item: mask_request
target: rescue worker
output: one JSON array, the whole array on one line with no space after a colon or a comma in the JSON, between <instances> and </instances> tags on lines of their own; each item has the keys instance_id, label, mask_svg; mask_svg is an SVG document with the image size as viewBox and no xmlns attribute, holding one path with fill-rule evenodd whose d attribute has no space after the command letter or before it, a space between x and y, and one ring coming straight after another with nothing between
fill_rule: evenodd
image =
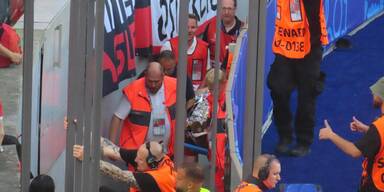
<instances>
[{"instance_id":1,"label":"rescue worker","mask_svg":"<svg viewBox=\"0 0 384 192\"><path fill-rule=\"evenodd\" d=\"M136 150L144 143L148 141L162 141L166 152L171 156L173 155L173 151L175 128L175 121L176 87L176 79L164 75L163 67L157 62L149 63L145 77L134 81L128 85L123 90L123 97L117 110L112 118L109 138L114 142L117 134L117 130L123 125L120 135L119 146L123 148Z\"/></svg>"},{"instance_id":2,"label":"rescue worker","mask_svg":"<svg viewBox=\"0 0 384 192\"><path fill-rule=\"evenodd\" d=\"M196 31L198 26L198 20L196 16L192 14L189 14L188 23L188 44L187 57L188 61L187 66L187 74L192 80L193 85L195 90L200 87L205 76L206 72L209 67L208 62L208 44L194 35ZM175 37L165 42L160 51L168 50L173 51L177 62L178 54L178 44L179 38Z\"/></svg>"},{"instance_id":3,"label":"rescue worker","mask_svg":"<svg viewBox=\"0 0 384 192\"><path fill-rule=\"evenodd\" d=\"M239 186L235 190L235 192L261 192L269 190L275 188L280 179L281 166L279 160L275 156L267 154L260 155L256 160L255 159L252 175L247 179L241 182Z\"/></svg>"},{"instance_id":4,"label":"rescue worker","mask_svg":"<svg viewBox=\"0 0 384 192\"><path fill-rule=\"evenodd\" d=\"M225 163L226 155L225 151L227 141L226 126L225 117L226 119L225 95L226 81L227 83L226 74L221 69L218 76L219 86L218 108L217 115L217 122L216 145L216 172L215 176L216 186L216 191L224 191L224 179ZM207 75L205 80L208 88L209 92L207 99L209 104L209 117L208 122L210 122L213 113L214 97L213 98L214 90L214 70L213 68L207 72Z\"/></svg>"},{"instance_id":5,"label":"rescue worker","mask_svg":"<svg viewBox=\"0 0 384 192\"><path fill-rule=\"evenodd\" d=\"M128 184L130 188L129 192L175 192L176 184L176 172L174 169L174 165L172 161L163 151L162 145L157 142L147 142L141 145L138 150L136 155L129 150L116 146L110 141L102 137L101 142L102 156L117 160L123 160L126 162L131 162L133 157L137 165L136 172L122 170L114 165L104 161L100 160L100 170L102 174L109 176L116 180L124 182ZM79 145L74 145L73 150L73 156L77 159L81 161L83 160L83 146Z\"/></svg>"},{"instance_id":6,"label":"rescue worker","mask_svg":"<svg viewBox=\"0 0 384 192\"><path fill-rule=\"evenodd\" d=\"M195 163L188 164L184 163L180 168L178 168L176 180L176 192L208 192L210 191L202 187L204 182L204 172L202 168L200 166Z\"/></svg>"},{"instance_id":7,"label":"rescue worker","mask_svg":"<svg viewBox=\"0 0 384 192\"><path fill-rule=\"evenodd\" d=\"M272 49L275 54L275 58L268 75L267 84L271 92L271 96L273 103L273 119L276 126L279 137L279 141L275 151L279 154L297 156L302 156L307 155L310 151L310 147L313 142L315 119L316 98L322 92L325 76L320 70L320 66L322 59L323 48L328 42L323 5L323 0L277 0L277 12L275 22L275 31ZM298 96L296 116L292 117L290 105L290 98L291 94L296 87ZM290 145L293 141L293 130L295 130L296 138L296 145L290 149ZM291 122L294 118L294 123Z\"/></svg>"},{"instance_id":8,"label":"rescue worker","mask_svg":"<svg viewBox=\"0 0 384 192\"><path fill-rule=\"evenodd\" d=\"M384 183L383 179L384 173L383 169L384 145L384 76L369 88L372 90L374 106L379 107L381 111L381 116L378 118L369 126L361 122L354 117L353 118L350 127L352 131L356 131L364 133L363 137L358 140L357 142L353 143L341 137L333 131L327 120L324 121L325 127L320 130L319 135L319 140L329 140L335 144L338 148L348 155L357 158L363 155L364 159L362 164L363 170L359 190L361 192L375 192L384 191Z\"/></svg>"},{"instance_id":9,"label":"rescue worker","mask_svg":"<svg viewBox=\"0 0 384 192\"><path fill-rule=\"evenodd\" d=\"M222 0L221 19L220 47L220 55L219 60L222 69L226 69L226 58L228 55L228 47L229 43L235 43L240 33L240 31L244 24L239 18L235 15L237 6L237 0ZM210 60L212 64L215 60L215 56L216 36L216 18L213 18L207 25L202 35L203 35L202 39L208 43L209 47L210 55ZM213 67L213 65L210 66Z\"/></svg>"},{"instance_id":10,"label":"rescue worker","mask_svg":"<svg viewBox=\"0 0 384 192\"><path fill-rule=\"evenodd\" d=\"M177 71L176 58L173 52L169 50L163 50L158 57L158 61L162 66L164 70L165 75L175 78L177 78ZM186 105L188 110L193 106L195 97L195 94L191 78L187 76L186 89ZM138 79L144 77L146 72L146 70L144 70L138 77Z\"/></svg>"},{"instance_id":11,"label":"rescue worker","mask_svg":"<svg viewBox=\"0 0 384 192\"><path fill-rule=\"evenodd\" d=\"M19 44L20 42L20 38L14 29L10 26L4 23L3 23L1 24L0 25L0 68L2 68L9 67L11 63L16 64L20 64L21 60L22 62L22 58L21 49Z\"/></svg>"}]
</instances>

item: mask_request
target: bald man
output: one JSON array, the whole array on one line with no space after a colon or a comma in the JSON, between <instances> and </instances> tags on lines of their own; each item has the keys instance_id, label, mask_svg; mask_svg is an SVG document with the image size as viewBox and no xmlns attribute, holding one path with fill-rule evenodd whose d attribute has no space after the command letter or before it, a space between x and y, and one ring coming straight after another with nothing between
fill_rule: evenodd
<instances>
[{"instance_id":1,"label":"bald man","mask_svg":"<svg viewBox=\"0 0 384 192\"><path fill-rule=\"evenodd\" d=\"M176 79L164 75L164 70L160 63L156 62L149 63L145 77L135 80L123 89L123 96L118 107L112 118L109 137L111 141L115 142L116 137L118 133L118 130L122 125L119 142L119 146L126 149L136 150L143 144L148 141L162 141L165 150L171 157L173 154L173 148L175 129L175 122L176 86Z\"/></svg>"},{"instance_id":2,"label":"bald man","mask_svg":"<svg viewBox=\"0 0 384 192\"><path fill-rule=\"evenodd\" d=\"M124 182L128 184L130 188L129 192L134 192L139 191L144 192L148 191L155 192L174 192L176 187L176 173L174 170L173 162L171 160L163 151L162 145L157 142L146 142L140 146L134 159L137 165L137 172L125 171L105 161L100 161L100 170L104 175L109 176L116 180ZM116 160L121 160L127 162L131 161L132 156L130 151L117 146L107 139L103 138L101 140L101 149L103 157L107 157ZM77 159L81 161L83 160L83 146L79 145L74 145L73 150L73 156ZM102 190L107 190L103 186Z\"/></svg>"},{"instance_id":3,"label":"bald man","mask_svg":"<svg viewBox=\"0 0 384 192\"><path fill-rule=\"evenodd\" d=\"M275 188L280 179L281 166L279 160L275 156L267 154L261 155L255 160L252 175L248 179L243 181L235 190L235 192L248 192L246 191L255 192L261 192L269 190Z\"/></svg>"}]
</instances>

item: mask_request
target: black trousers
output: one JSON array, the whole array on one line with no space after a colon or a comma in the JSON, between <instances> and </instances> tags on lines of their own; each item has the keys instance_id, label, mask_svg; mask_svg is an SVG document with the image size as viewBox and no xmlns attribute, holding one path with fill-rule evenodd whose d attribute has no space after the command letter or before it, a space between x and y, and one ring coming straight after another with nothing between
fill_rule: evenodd
<instances>
[{"instance_id":1,"label":"black trousers","mask_svg":"<svg viewBox=\"0 0 384 192\"><path fill-rule=\"evenodd\" d=\"M4 135L4 137L1 145L15 145L16 147L17 155L20 162L21 160L21 145L15 136L7 135L8 134Z\"/></svg>"},{"instance_id":2,"label":"black trousers","mask_svg":"<svg viewBox=\"0 0 384 192\"><path fill-rule=\"evenodd\" d=\"M293 138L292 118L293 119L290 106L290 100L292 92L297 88L298 94L297 110L296 112L294 125L297 142L296 144L308 146L312 144L314 131L315 121L316 97L322 92L324 82L325 74L320 71L320 66L322 59L322 47L312 48L310 53L302 59L291 59L276 53L274 62L271 66L267 81L268 86L271 91L271 95L273 102L273 119L277 128L280 142L291 142Z\"/></svg>"}]
</instances>

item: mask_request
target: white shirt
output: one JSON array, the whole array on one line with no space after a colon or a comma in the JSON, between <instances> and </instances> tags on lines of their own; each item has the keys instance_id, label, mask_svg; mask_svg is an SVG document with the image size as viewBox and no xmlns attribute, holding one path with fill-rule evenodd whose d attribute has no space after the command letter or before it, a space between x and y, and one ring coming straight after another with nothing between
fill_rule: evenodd
<instances>
[{"instance_id":1,"label":"white shirt","mask_svg":"<svg viewBox=\"0 0 384 192\"><path fill-rule=\"evenodd\" d=\"M168 116L167 112L168 110L164 103L165 99L164 88L164 82L160 89L155 94L151 94L148 90L147 92L150 98L151 106L152 108L150 122L146 138L146 142L149 141L163 141L162 145L164 150L167 151L171 129L171 125ZM128 116L130 112L131 108L131 104L124 95L120 101L120 105L114 114L120 119L125 120ZM161 123L159 122L163 122L162 126L153 126L155 125Z\"/></svg>"}]
</instances>

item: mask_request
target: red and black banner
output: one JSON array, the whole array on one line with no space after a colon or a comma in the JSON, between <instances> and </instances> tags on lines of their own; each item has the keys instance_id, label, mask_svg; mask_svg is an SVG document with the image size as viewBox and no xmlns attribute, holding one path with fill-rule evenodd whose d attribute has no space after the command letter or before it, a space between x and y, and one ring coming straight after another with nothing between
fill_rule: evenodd
<instances>
[{"instance_id":1,"label":"red and black banner","mask_svg":"<svg viewBox=\"0 0 384 192\"><path fill-rule=\"evenodd\" d=\"M118 89L120 81L135 76L136 73L135 68L135 16L135 0L114 0L110 1L105 1L104 30L105 30L104 42L103 69L103 96L107 95L112 92Z\"/></svg>"}]
</instances>

